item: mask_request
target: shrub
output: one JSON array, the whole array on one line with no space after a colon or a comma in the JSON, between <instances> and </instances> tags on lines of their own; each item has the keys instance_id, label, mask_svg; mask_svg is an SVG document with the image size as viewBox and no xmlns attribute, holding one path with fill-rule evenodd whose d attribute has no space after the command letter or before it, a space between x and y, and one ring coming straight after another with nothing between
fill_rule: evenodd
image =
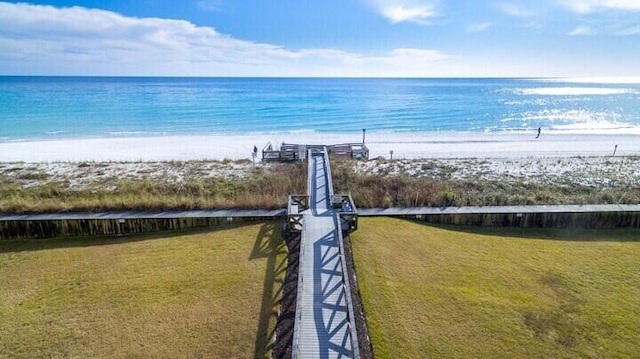
<instances>
[{"instance_id":1,"label":"shrub","mask_svg":"<svg viewBox=\"0 0 640 359\"><path fill-rule=\"evenodd\" d=\"M454 204L456 199L456 197L455 193L448 191L446 191L442 193L442 204L445 206L450 206Z\"/></svg>"}]
</instances>

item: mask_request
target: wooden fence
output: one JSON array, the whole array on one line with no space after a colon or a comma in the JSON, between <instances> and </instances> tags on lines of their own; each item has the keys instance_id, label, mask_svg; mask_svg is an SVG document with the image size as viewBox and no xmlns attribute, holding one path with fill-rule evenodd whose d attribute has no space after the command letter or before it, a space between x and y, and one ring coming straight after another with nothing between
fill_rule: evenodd
<instances>
[{"instance_id":1,"label":"wooden fence","mask_svg":"<svg viewBox=\"0 0 640 359\"><path fill-rule=\"evenodd\" d=\"M42 214L0 215L0 239L19 238L42 238L62 236L97 235L122 235L215 226L225 224L274 219L287 219L287 210L221 210L215 211L195 210L191 211L162 212L156 213L140 212ZM585 229L640 228L640 205L592 205L590 206L509 206L501 207L391 208L357 209L357 216L384 216L406 218L436 224L445 224L496 227L578 228ZM357 228L356 222L350 230ZM356 207L350 202L353 207L353 213ZM349 210L343 214L349 215Z\"/></svg>"},{"instance_id":2,"label":"wooden fence","mask_svg":"<svg viewBox=\"0 0 640 359\"><path fill-rule=\"evenodd\" d=\"M583 229L593 229L640 228L640 205L594 205L592 206L540 206L486 207L409 208L365 209L359 209L359 216L385 216L412 219L434 224L443 224L494 227L564 228Z\"/></svg>"},{"instance_id":3,"label":"wooden fence","mask_svg":"<svg viewBox=\"0 0 640 359\"><path fill-rule=\"evenodd\" d=\"M590 212L586 213L519 213L521 214L505 213L466 214L448 215L419 215L412 217L422 221L434 224L443 224L496 227L549 228L592 229L640 228L640 212Z\"/></svg>"},{"instance_id":4,"label":"wooden fence","mask_svg":"<svg viewBox=\"0 0 640 359\"><path fill-rule=\"evenodd\" d=\"M74 219L52 220L6 220L0 221L0 239L45 238L63 236L106 235L120 235L137 234L161 231L206 227L265 219L261 217L257 218L245 217L200 217L198 218L146 218L124 219Z\"/></svg>"}]
</instances>

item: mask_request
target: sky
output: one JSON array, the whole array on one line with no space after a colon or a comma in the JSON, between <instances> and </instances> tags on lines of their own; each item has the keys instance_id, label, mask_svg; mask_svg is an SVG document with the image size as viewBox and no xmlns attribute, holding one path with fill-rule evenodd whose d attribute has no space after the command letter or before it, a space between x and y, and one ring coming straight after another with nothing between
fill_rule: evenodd
<instances>
[{"instance_id":1,"label":"sky","mask_svg":"<svg viewBox=\"0 0 640 359\"><path fill-rule=\"evenodd\" d=\"M351 77L640 77L640 0L301 0L43 0L35 2L0 1L0 75L195 76Z\"/></svg>"}]
</instances>

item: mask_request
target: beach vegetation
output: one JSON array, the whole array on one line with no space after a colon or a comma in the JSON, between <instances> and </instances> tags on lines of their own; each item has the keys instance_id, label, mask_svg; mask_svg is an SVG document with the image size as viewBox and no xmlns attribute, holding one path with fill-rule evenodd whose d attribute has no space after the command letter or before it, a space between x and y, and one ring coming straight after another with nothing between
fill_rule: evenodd
<instances>
[{"instance_id":1,"label":"beach vegetation","mask_svg":"<svg viewBox=\"0 0 640 359\"><path fill-rule=\"evenodd\" d=\"M5 168L3 172L7 174L9 174L15 172L21 171L24 169L20 166L15 166L13 167Z\"/></svg>"},{"instance_id":2,"label":"beach vegetation","mask_svg":"<svg viewBox=\"0 0 640 359\"><path fill-rule=\"evenodd\" d=\"M360 292L375 356L385 358L435 357L440 358L589 358L594 357L627 358L640 356L639 312L640 280L637 264L640 260L640 238L635 230L567 230L482 228L455 226L431 226L406 220L387 218L360 218L359 229L350 236Z\"/></svg>"},{"instance_id":3,"label":"beach vegetation","mask_svg":"<svg viewBox=\"0 0 640 359\"><path fill-rule=\"evenodd\" d=\"M45 173L39 172L28 172L16 177L20 180L46 180L49 176Z\"/></svg>"},{"instance_id":4,"label":"beach vegetation","mask_svg":"<svg viewBox=\"0 0 640 359\"><path fill-rule=\"evenodd\" d=\"M78 173L59 178L38 168L12 171L13 164L0 171L0 212L16 213L74 211L226 209L274 209L285 208L288 195L306 193L306 163L297 163L261 165L254 167L246 160L232 162L178 161L159 163L153 166L135 165L128 172L120 173L127 164L86 162L88 167L82 167ZM577 177L570 174L554 177L551 182L546 175L528 178L513 176L498 177L486 174L488 170L471 160L464 160L459 163L443 163L433 160L415 164L407 160L357 162L334 158L332 162L333 185L336 193L350 193L358 207L417 207L584 204L609 204L640 203L640 188L637 184L637 179L630 171L600 170L601 178ZM631 160L621 159L605 167L611 169ZM355 170L355 165L367 165L371 169L365 172ZM217 175L222 170L227 171L228 175Z\"/></svg>"},{"instance_id":5,"label":"beach vegetation","mask_svg":"<svg viewBox=\"0 0 640 359\"><path fill-rule=\"evenodd\" d=\"M445 206L449 206L453 204L454 203L456 198L456 194L450 191L444 191L442 195L442 201Z\"/></svg>"},{"instance_id":6,"label":"beach vegetation","mask_svg":"<svg viewBox=\"0 0 640 359\"><path fill-rule=\"evenodd\" d=\"M336 192L350 193L359 207L464 206L540 205L575 204L601 204L640 203L640 186L609 186L605 183L596 184L592 182L584 183L568 175L556 179L552 182L544 182L535 178L526 179L505 177L494 179L452 176L453 174L465 170L448 164L424 163L418 166L421 170L434 172L434 176L417 176L402 172L392 174L391 168L385 167L386 174L373 173L369 174L355 173L352 161L337 160L332 162L334 185Z\"/></svg>"},{"instance_id":7,"label":"beach vegetation","mask_svg":"<svg viewBox=\"0 0 640 359\"><path fill-rule=\"evenodd\" d=\"M165 181L144 176L140 179L109 177L95 182L90 185L80 189L69 188L69 180L51 181L33 186L22 186L5 175L0 178L0 212L16 213L35 212L84 211L127 210L170 210L231 208L242 209L277 209L285 207L290 193L306 193L306 169L302 163L277 165L253 170L249 176L238 178L209 177L195 174L177 182Z\"/></svg>"},{"instance_id":8,"label":"beach vegetation","mask_svg":"<svg viewBox=\"0 0 640 359\"><path fill-rule=\"evenodd\" d=\"M223 226L217 229L120 237L86 237L0 241L0 357L14 358L53 357L90 358L107 357L147 357L266 358L271 356L279 296L286 263L287 249L280 235L280 223L276 221L249 225Z\"/></svg>"}]
</instances>

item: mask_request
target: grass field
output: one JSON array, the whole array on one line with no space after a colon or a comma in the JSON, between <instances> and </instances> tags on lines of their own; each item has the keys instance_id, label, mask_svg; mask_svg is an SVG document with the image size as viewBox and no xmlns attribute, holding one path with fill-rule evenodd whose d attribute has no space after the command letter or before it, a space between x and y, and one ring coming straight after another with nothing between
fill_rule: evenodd
<instances>
[{"instance_id":1,"label":"grass field","mask_svg":"<svg viewBox=\"0 0 640 359\"><path fill-rule=\"evenodd\" d=\"M352 235L352 244L359 285L376 358L403 358L425 357L448 358L619 358L640 357L640 235L637 231L585 231L457 228L453 227L432 227L403 220L386 218L362 218L357 232Z\"/></svg>"},{"instance_id":2,"label":"grass field","mask_svg":"<svg viewBox=\"0 0 640 359\"><path fill-rule=\"evenodd\" d=\"M191 357L229 358L266 357L269 353L275 322L281 280L286 264L286 248L280 236L279 221L186 234L160 235L137 237L56 239L32 241L0 241L0 357L163 357L168 358Z\"/></svg>"}]
</instances>

